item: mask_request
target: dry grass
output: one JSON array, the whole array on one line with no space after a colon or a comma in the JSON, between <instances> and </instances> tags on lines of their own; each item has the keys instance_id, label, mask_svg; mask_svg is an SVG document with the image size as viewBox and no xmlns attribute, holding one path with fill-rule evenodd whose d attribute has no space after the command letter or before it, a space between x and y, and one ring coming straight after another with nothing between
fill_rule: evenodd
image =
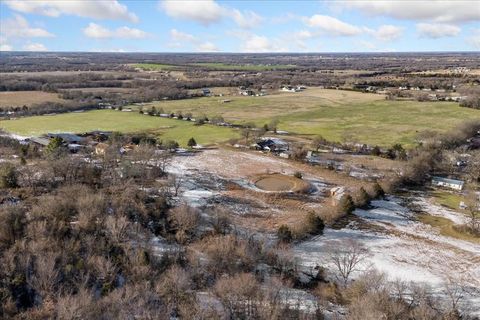
<instances>
[{"instance_id":1,"label":"dry grass","mask_svg":"<svg viewBox=\"0 0 480 320\"><path fill-rule=\"evenodd\" d=\"M25 105L28 106L35 104L47 102L64 102L65 100L58 97L58 94L39 91L10 91L8 92L0 92L0 107L21 107Z\"/></svg>"}]
</instances>

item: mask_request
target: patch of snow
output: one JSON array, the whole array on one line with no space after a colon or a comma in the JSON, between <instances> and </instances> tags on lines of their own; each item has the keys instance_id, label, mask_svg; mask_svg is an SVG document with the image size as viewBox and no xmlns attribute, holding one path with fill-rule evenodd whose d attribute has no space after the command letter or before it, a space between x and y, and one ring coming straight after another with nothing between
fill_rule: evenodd
<instances>
[{"instance_id":1,"label":"patch of snow","mask_svg":"<svg viewBox=\"0 0 480 320\"><path fill-rule=\"evenodd\" d=\"M367 260L361 267L361 271L353 274L353 278L358 277L362 271L373 268L385 273L390 280L401 280L407 282L413 282L430 286L434 292L441 296L447 277L454 277L463 283L463 279L468 279L468 286L480 288L480 244L451 238L440 235L435 229L414 219L414 213L400 204L399 199L391 198L387 200L372 201L373 208L368 210L356 210L355 214L367 222L380 228L372 228L366 227L361 223L351 223L341 230L326 228L323 235L298 244L294 248L294 253L302 267L308 270L318 265L323 265L333 271L335 267L328 259L328 248L338 246L346 239L353 239L365 246L369 251L369 256ZM480 301L480 297L471 295L467 298L466 302L473 306ZM479 310L473 314L480 314Z\"/></svg>"}]
</instances>

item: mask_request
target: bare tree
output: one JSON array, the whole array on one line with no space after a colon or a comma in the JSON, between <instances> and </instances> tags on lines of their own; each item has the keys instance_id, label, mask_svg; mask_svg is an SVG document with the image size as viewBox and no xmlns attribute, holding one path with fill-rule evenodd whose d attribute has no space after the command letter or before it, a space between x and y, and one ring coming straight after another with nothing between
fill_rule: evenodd
<instances>
[{"instance_id":1,"label":"bare tree","mask_svg":"<svg viewBox=\"0 0 480 320\"><path fill-rule=\"evenodd\" d=\"M157 164L163 173L166 173L166 169L169 164L171 163L173 156L173 155L170 151L166 150L157 155L156 159L158 164Z\"/></svg>"},{"instance_id":2,"label":"bare tree","mask_svg":"<svg viewBox=\"0 0 480 320\"><path fill-rule=\"evenodd\" d=\"M474 232L479 232L480 230L480 195L478 194L473 190L468 190L465 203L467 207L466 211L468 215L468 222L470 229Z\"/></svg>"},{"instance_id":3,"label":"bare tree","mask_svg":"<svg viewBox=\"0 0 480 320\"><path fill-rule=\"evenodd\" d=\"M187 243L194 235L200 219L200 214L198 210L194 208L187 205L183 205L173 208L169 213L169 220L172 226L175 230L175 237L179 243Z\"/></svg>"},{"instance_id":4,"label":"bare tree","mask_svg":"<svg viewBox=\"0 0 480 320\"><path fill-rule=\"evenodd\" d=\"M53 299L53 296L55 292L55 289L58 284L60 280L60 273L56 266L57 260L59 259L59 255L53 252L47 252L35 257L35 272L30 279L28 279L29 284L39 292L43 300Z\"/></svg>"},{"instance_id":5,"label":"bare tree","mask_svg":"<svg viewBox=\"0 0 480 320\"><path fill-rule=\"evenodd\" d=\"M225 308L230 319L253 319L258 318L258 304L262 294L259 284L253 275L249 273L241 273L231 277L225 277L218 280L214 288L215 295L219 298Z\"/></svg>"},{"instance_id":6,"label":"bare tree","mask_svg":"<svg viewBox=\"0 0 480 320\"><path fill-rule=\"evenodd\" d=\"M181 176L175 175L169 175L169 185L174 191L174 195L175 197L178 196L178 193L180 189L183 184L183 179Z\"/></svg>"},{"instance_id":7,"label":"bare tree","mask_svg":"<svg viewBox=\"0 0 480 320\"><path fill-rule=\"evenodd\" d=\"M449 313L459 315L459 307L465 297L467 293L464 286L459 279L455 279L449 276L444 284L443 292L447 298L449 303L448 310Z\"/></svg>"},{"instance_id":8,"label":"bare tree","mask_svg":"<svg viewBox=\"0 0 480 320\"><path fill-rule=\"evenodd\" d=\"M368 256L368 251L363 245L358 242L354 240L349 239L342 242L339 246L335 245L329 245L329 260L334 264L335 268L338 273L337 275L338 279L343 281L345 286L347 284L350 277L353 272L359 271L361 266Z\"/></svg>"}]
</instances>

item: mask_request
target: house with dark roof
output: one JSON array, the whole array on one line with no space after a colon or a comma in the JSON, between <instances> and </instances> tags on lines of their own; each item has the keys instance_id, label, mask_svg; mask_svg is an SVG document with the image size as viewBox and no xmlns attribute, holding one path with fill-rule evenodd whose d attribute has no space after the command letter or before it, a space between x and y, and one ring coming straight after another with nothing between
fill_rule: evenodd
<instances>
[{"instance_id":1,"label":"house with dark roof","mask_svg":"<svg viewBox=\"0 0 480 320\"><path fill-rule=\"evenodd\" d=\"M259 150L267 151L272 152L285 152L289 150L289 144L283 140L282 139L274 138L261 138L263 139L256 143L255 148Z\"/></svg>"},{"instance_id":2,"label":"house with dark roof","mask_svg":"<svg viewBox=\"0 0 480 320\"><path fill-rule=\"evenodd\" d=\"M84 138L74 134L68 133L49 133L48 132L47 137L51 139L56 138L60 138L65 142L68 144L81 144L84 140Z\"/></svg>"}]
</instances>

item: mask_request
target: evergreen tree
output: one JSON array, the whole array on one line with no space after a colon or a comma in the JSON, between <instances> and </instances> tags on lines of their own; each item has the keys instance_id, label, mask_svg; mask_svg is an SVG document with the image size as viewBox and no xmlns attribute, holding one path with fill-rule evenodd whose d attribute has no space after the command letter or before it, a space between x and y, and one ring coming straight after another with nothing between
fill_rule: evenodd
<instances>
[{"instance_id":1,"label":"evergreen tree","mask_svg":"<svg viewBox=\"0 0 480 320\"><path fill-rule=\"evenodd\" d=\"M286 243L291 242L293 237L292 234L292 233L289 227L285 225L281 225L278 229L277 232L277 236L280 242Z\"/></svg>"},{"instance_id":2,"label":"evergreen tree","mask_svg":"<svg viewBox=\"0 0 480 320\"><path fill-rule=\"evenodd\" d=\"M187 146L191 148L197 145L197 144L194 138L193 137L189 139L187 145Z\"/></svg>"}]
</instances>

